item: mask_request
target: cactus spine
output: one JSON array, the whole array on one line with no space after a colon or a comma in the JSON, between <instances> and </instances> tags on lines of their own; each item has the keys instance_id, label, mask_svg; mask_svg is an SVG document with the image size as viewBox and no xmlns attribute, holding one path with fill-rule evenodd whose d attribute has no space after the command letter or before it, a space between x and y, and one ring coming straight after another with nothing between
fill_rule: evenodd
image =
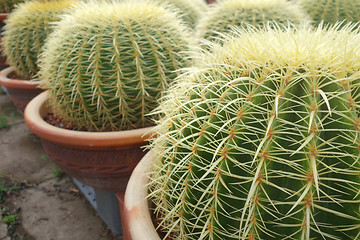
<instances>
[{"instance_id":1,"label":"cactus spine","mask_svg":"<svg viewBox=\"0 0 360 240\"><path fill-rule=\"evenodd\" d=\"M263 27L270 23L270 24L281 25L287 25L290 23L298 25L307 19L307 15L303 12L301 8L294 4L285 0L219 0L210 6L208 12L199 20L199 24L197 28L198 37L213 40L220 37L222 33L229 33L234 26L240 26L246 28L250 25L257 27Z\"/></svg>"},{"instance_id":2,"label":"cactus spine","mask_svg":"<svg viewBox=\"0 0 360 240\"><path fill-rule=\"evenodd\" d=\"M272 240L277 239L360 239L360 165L359 161L360 141L359 95L360 77L360 34L351 32L356 27L350 26L340 30L338 26L330 29L272 29L251 32L237 31L234 37L227 38L223 47L213 44L211 52L204 55L200 64L192 69L180 79L178 84L167 96L160 108L165 116L159 122L157 138L153 139L152 147L157 159L150 183L150 197L156 205L155 211L160 223L159 229L164 229L172 239L254 239Z\"/></svg>"},{"instance_id":3,"label":"cactus spine","mask_svg":"<svg viewBox=\"0 0 360 240\"><path fill-rule=\"evenodd\" d=\"M47 36L52 30L51 24L60 19L59 15L63 13L77 1L75 0L55 0L51 1L27 1L19 5L5 21L4 36L2 40L3 52L7 58L7 62L9 65L14 67L18 74L27 78L32 78L38 73L39 69L37 64L38 56L41 52L42 47Z\"/></svg>"},{"instance_id":4,"label":"cactus spine","mask_svg":"<svg viewBox=\"0 0 360 240\"><path fill-rule=\"evenodd\" d=\"M56 30L49 38L45 46L44 54L40 58L41 71L40 72L43 88L50 90L50 103L56 114L79 127L85 127L89 130L112 130L131 129L153 125L152 117L145 116L158 105L158 99L179 73L175 71L188 65L187 55L183 52L188 50L190 42L189 34L175 13L170 12L157 3L148 1L136 2L127 1L121 2L92 2L81 4L74 8L72 14L63 18Z\"/></svg>"},{"instance_id":5,"label":"cactus spine","mask_svg":"<svg viewBox=\"0 0 360 240\"><path fill-rule=\"evenodd\" d=\"M297 2L312 19L314 24L317 25L322 21L326 24L333 24L338 21L342 21L344 25L349 22L358 22L360 19L360 1L356 0L297 0Z\"/></svg>"}]
</instances>

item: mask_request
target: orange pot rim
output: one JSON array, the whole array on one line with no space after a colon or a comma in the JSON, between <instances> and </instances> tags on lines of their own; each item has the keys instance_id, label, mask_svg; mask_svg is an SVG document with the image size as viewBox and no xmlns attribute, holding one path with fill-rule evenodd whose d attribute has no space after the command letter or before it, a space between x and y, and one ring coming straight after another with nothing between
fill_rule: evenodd
<instances>
[{"instance_id":1,"label":"orange pot rim","mask_svg":"<svg viewBox=\"0 0 360 240\"><path fill-rule=\"evenodd\" d=\"M30 130L37 135L42 138L55 143L67 146L88 148L89 147L125 147L137 145L143 145L147 138L151 136L152 134L153 127L143 128L131 130L127 130L108 132L89 132L69 130L53 126L45 121L43 118L48 112L48 108L46 107L46 103L48 92L45 91L34 98L29 102L24 112L25 123Z\"/></svg>"},{"instance_id":2,"label":"orange pot rim","mask_svg":"<svg viewBox=\"0 0 360 240\"><path fill-rule=\"evenodd\" d=\"M0 85L1 85L8 88L12 88L29 89L34 89L38 88L40 82L39 81L25 80L17 79L13 79L8 77L9 75L10 74L15 71L15 68L13 67L8 67L0 71Z\"/></svg>"},{"instance_id":3,"label":"orange pot rim","mask_svg":"<svg viewBox=\"0 0 360 240\"><path fill-rule=\"evenodd\" d=\"M0 22L5 20L9 15L9 13L0 13Z\"/></svg>"},{"instance_id":4,"label":"orange pot rim","mask_svg":"<svg viewBox=\"0 0 360 240\"><path fill-rule=\"evenodd\" d=\"M149 205L149 201L147 197L148 193L148 189L147 188L149 180L149 174L152 168L152 164L154 160L154 153L150 150L141 160L135 168L129 180L126 190L124 198L123 220L126 222L127 229L124 229L129 236L129 240L141 240L145 239L150 240L161 240L154 226L150 212Z\"/></svg>"}]
</instances>

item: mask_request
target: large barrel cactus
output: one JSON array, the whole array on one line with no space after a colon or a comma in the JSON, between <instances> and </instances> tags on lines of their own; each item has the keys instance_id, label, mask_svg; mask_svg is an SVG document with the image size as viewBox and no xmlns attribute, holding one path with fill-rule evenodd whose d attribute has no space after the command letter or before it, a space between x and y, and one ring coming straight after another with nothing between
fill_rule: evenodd
<instances>
[{"instance_id":1,"label":"large barrel cactus","mask_svg":"<svg viewBox=\"0 0 360 240\"><path fill-rule=\"evenodd\" d=\"M316 26L323 21L325 25L326 24L333 24L337 22L337 21L341 21L344 25L349 22L358 22L360 19L360 0L297 0L297 2L311 18Z\"/></svg>"},{"instance_id":2,"label":"large barrel cactus","mask_svg":"<svg viewBox=\"0 0 360 240\"><path fill-rule=\"evenodd\" d=\"M64 13L67 9L77 2L77 0L43 0L41 1L34 0L30 1L25 1L24 3L18 4L9 17L5 20L4 35L2 39L3 52L7 59L7 63L14 68L18 74L26 78L31 78L35 77L39 70L38 63L37 65L38 56L41 52L46 38L52 30L51 24L61 19L60 15Z\"/></svg>"},{"instance_id":3,"label":"large barrel cactus","mask_svg":"<svg viewBox=\"0 0 360 240\"><path fill-rule=\"evenodd\" d=\"M40 59L40 76L43 89L49 89L50 106L58 116L80 127L84 127L89 130L114 130L131 129L150 126L154 124L148 113L158 106L158 99L162 96L164 91L179 74L178 69L189 65L189 60L185 51L189 50L190 42L189 33L176 15L154 2L146 1L98 2L93 1L78 5L73 9L72 14L64 17L46 43L44 52Z\"/></svg>"},{"instance_id":4,"label":"large barrel cactus","mask_svg":"<svg viewBox=\"0 0 360 240\"><path fill-rule=\"evenodd\" d=\"M0 13L10 13L16 4L25 1L23 0L1 0L0 3Z\"/></svg>"},{"instance_id":5,"label":"large barrel cactus","mask_svg":"<svg viewBox=\"0 0 360 240\"><path fill-rule=\"evenodd\" d=\"M158 229L163 230L170 239L245 239L277 240L282 239L335 239L349 240L360 239L360 117L360 34L352 32L354 25L342 29L332 28L311 30L307 28L279 30L272 29L249 32L237 31L234 37L227 38L223 47L213 44L211 52L203 55L202 63L190 70L180 78L177 86L169 94L159 108L166 116L159 121L157 138L153 139L152 148L156 156L154 169L149 186L151 192L149 196L155 204L155 212L159 225Z\"/></svg>"},{"instance_id":6,"label":"large barrel cactus","mask_svg":"<svg viewBox=\"0 0 360 240\"><path fill-rule=\"evenodd\" d=\"M221 37L222 34L231 32L233 26L240 26L246 28L249 26L253 26L261 28L269 24L272 25L286 25L291 24L298 25L308 19L307 16L299 6L285 0L219 0L210 6L208 12L199 21L197 28L198 37L214 41Z\"/></svg>"}]
</instances>

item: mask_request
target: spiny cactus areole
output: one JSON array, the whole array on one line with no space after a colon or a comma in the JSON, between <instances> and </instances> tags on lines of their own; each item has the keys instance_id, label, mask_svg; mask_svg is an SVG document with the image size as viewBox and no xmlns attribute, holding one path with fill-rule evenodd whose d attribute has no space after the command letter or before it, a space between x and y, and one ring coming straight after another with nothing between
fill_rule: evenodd
<instances>
[{"instance_id":1,"label":"spiny cactus areole","mask_svg":"<svg viewBox=\"0 0 360 240\"><path fill-rule=\"evenodd\" d=\"M201 65L195 67L182 77L176 87L169 92L159 110L166 116L159 121L157 138L153 139L152 147L157 159L149 187L151 191L150 197L156 205L155 213L163 230L174 239L265 239L360 239L360 165L359 161L360 139L360 35L352 32L354 25L341 30L337 28L311 30L307 28L281 30L277 29L244 32L239 30L234 37L227 38L223 47L213 44L211 53L204 54Z\"/></svg>"},{"instance_id":2,"label":"spiny cactus areole","mask_svg":"<svg viewBox=\"0 0 360 240\"><path fill-rule=\"evenodd\" d=\"M30 78L35 77L39 70L37 63L38 57L42 50L42 48L46 38L52 30L51 24L59 20L61 15L74 4L77 3L77 0L53 0L51 1L27 1L18 5L11 14L5 21L4 36L2 40L3 52L7 58L7 62L9 65L14 67L17 73L26 78Z\"/></svg>"},{"instance_id":3,"label":"spiny cactus areole","mask_svg":"<svg viewBox=\"0 0 360 240\"><path fill-rule=\"evenodd\" d=\"M131 129L153 125L152 117L146 115L158 105L158 99L178 74L177 70L188 65L187 55L183 52L188 50L190 43L189 34L175 14L162 7L157 3L149 1L136 2L132 1L112 2L92 2L81 4L74 8L72 14L64 17L54 32L47 41L44 52L40 59L42 87L50 91L50 105L57 115L80 127L85 127L89 130L108 130Z\"/></svg>"},{"instance_id":4,"label":"spiny cactus areole","mask_svg":"<svg viewBox=\"0 0 360 240\"><path fill-rule=\"evenodd\" d=\"M197 33L198 37L210 40L215 40L220 37L220 39L222 34L231 32L233 26L240 26L245 28L249 25L262 28L268 24L274 23L277 25L286 25L290 24L298 25L308 19L307 15L303 11L300 7L291 2L284 0L219 0L210 6L207 13L199 21L197 28Z\"/></svg>"}]
</instances>

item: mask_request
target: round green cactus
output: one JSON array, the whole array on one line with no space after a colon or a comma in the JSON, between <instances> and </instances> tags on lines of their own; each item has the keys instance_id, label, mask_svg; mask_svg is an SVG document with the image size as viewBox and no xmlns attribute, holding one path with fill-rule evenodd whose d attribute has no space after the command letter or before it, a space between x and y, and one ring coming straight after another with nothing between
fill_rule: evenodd
<instances>
[{"instance_id":1,"label":"round green cactus","mask_svg":"<svg viewBox=\"0 0 360 240\"><path fill-rule=\"evenodd\" d=\"M352 32L356 26L348 26L344 29L332 28L310 30L306 26L299 29L272 29L246 32L242 30L236 31L235 36L226 39L223 46L212 44L211 52L203 54L201 63L180 77L178 83L169 93L159 108L164 115L157 128L157 138L153 139L152 148L155 154L154 170L149 185L150 197L155 204L155 213L159 223L158 229L164 230L171 239L253 239L271 240L276 239L360 239L360 115L360 34Z\"/></svg>"},{"instance_id":2,"label":"round green cactus","mask_svg":"<svg viewBox=\"0 0 360 240\"><path fill-rule=\"evenodd\" d=\"M27 1L18 5L6 20L5 19L4 35L2 39L3 52L7 59L7 63L11 66L13 66L18 74L26 78L31 78L35 77L39 70L37 63L38 57L42 50L42 47L46 38L52 30L51 25L60 19L60 15L77 2L76 0L62 0L40 1L33 0L35 1Z\"/></svg>"},{"instance_id":3,"label":"round green cactus","mask_svg":"<svg viewBox=\"0 0 360 240\"><path fill-rule=\"evenodd\" d=\"M190 41L190 34L177 16L157 3L148 1L98 2L93 1L88 3L81 4L74 8L72 14L64 17L46 43L44 52L40 59L40 72L43 88L50 91L50 104L56 114L66 120L80 127L84 127L90 130L114 130L131 129L150 126L154 124L148 113L158 106L158 99L162 96L164 91L178 74L177 69L188 66L189 60L185 51L189 51Z\"/></svg>"},{"instance_id":4,"label":"round green cactus","mask_svg":"<svg viewBox=\"0 0 360 240\"><path fill-rule=\"evenodd\" d=\"M314 24L317 25L323 21L324 24L333 24L337 22L337 21L341 21L344 25L349 22L358 22L360 19L360 0L297 0L297 2L312 19Z\"/></svg>"},{"instance_id":5,"label":"round green cactus","mask_svg":"<svg viewBox=\"0 0 360 240\"><path fill-rule=\"evenodd\" d=\"M25 0L4 0L0 1L0 13L10 13L16 4L17 4L24 1Z\"/></svg>"},{"instance_id":6,"label":"round green cactus","mask_svg":"<svg viewBox=\"0 0 360 240\"><path fill-rule=\"evenodd\" d=\"M290 23L296 25L300 24L307 19L307 15L302 10L299 6L285 0L219 0L210 6L208 12L199 21L197 29L198 37L210 40L215 40L220 37L220 39L222 34L231 32L232 27L239 26L246 28L250 25L256 27L263 27L269 24L274 25L287 25Z\"/></svg>"}]
</instances>

